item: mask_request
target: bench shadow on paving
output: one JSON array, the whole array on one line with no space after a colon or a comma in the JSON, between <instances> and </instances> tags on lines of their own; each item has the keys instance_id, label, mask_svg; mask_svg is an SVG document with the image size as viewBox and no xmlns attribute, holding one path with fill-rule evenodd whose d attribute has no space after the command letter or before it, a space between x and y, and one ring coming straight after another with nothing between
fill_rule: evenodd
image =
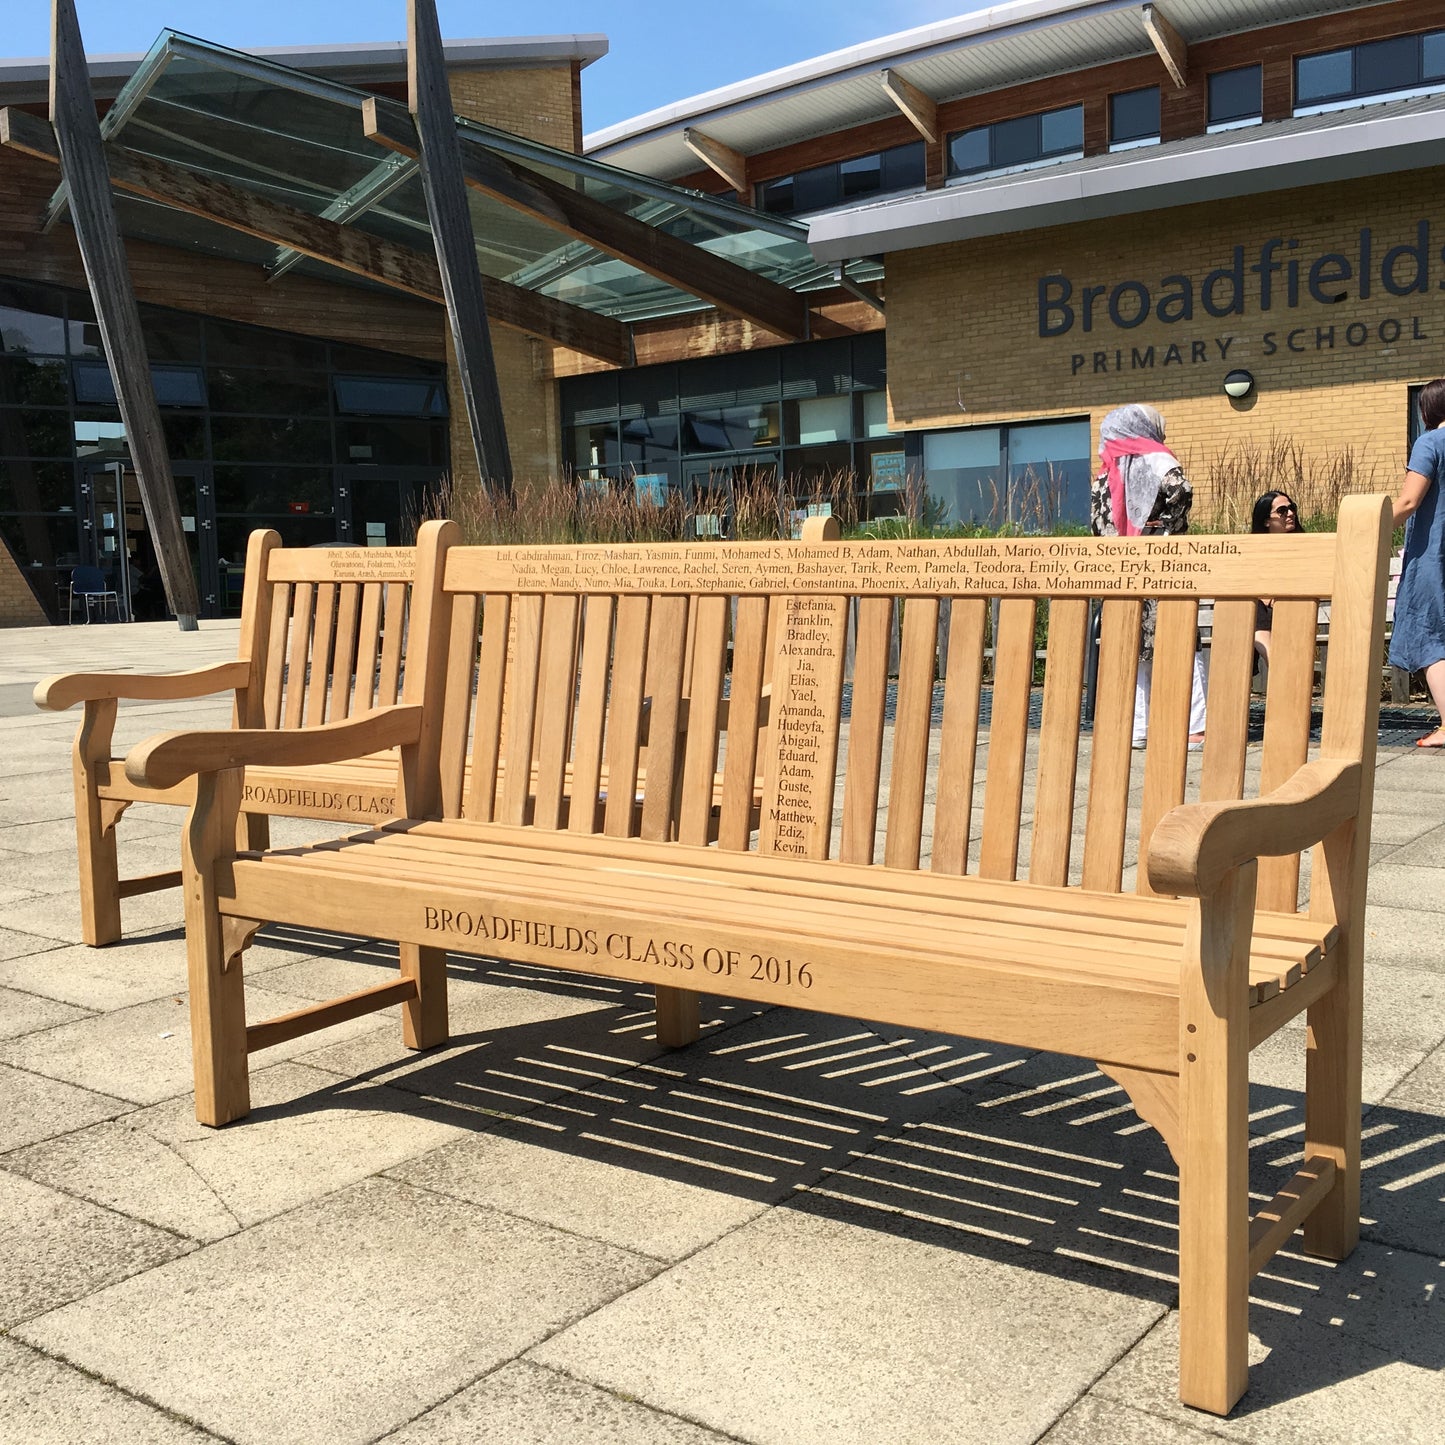
<instances>
[{"instance_id":1,"label":"bench shadow on paving","mask_svg":"<svg viewBox=\"0 0 1445 1445\"><path fill-rule=\"evenodd\" d=\"M1091 1062L788 1010L709 1000L709 1032L692 1048L667 1053L652 1040L650 992L592 977L452 955L454 1008L471 982L512 985L589 1005L588 1014L499 1029L461 1027L440 1051L411 1055L389 1029L317 1050L303 1061L346 1077L279 1106L258 1105L248 1126L325 1109L397 1109L465 1130L465 1136L387 1171L391 1177L674 1262L774 1205L928 1242L967 1256L1089 1284L1168 1308L1177 1302L1177 1170L1162 1141ZM1280 1252L1252 1284L1251 1327L1263 1359L1233 1420L1399 1361L1433 1372L1445 1370L1445 1332L1431 1325L1442 1272L1432 1255L1445 1237L1445 1135L1436 1114L1380 1104L1365 1117L1363 1243L1342 1265L1309 1258L1295 1246ZM1254 1084L1251 1187L1256 1203L1268 1199L1300 1164L1304 1121L1298 1092ZM354 940L349 958L392 968L387 948ZM1166 1368L1160 1406L1172 1405L1173 1382ZM689 1212L709 1195L712 1203L690 1229ZM299 945L307 930L271 929Z\"/></svg>"}]
</instances>

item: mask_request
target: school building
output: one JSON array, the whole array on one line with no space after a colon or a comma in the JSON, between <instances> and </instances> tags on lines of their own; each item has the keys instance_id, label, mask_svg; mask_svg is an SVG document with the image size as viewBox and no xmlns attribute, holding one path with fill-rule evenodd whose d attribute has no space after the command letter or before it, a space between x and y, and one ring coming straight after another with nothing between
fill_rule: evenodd
<instances>
[{"instance_id":1,"label":"school building","mask_svg":"<svg viewBox=\"0 0 1445 1445\"><path fill-rule=\"evenodd\" d=\"M725 516L732 487L776 478L794 499L846 487L858 517L889 515L921 484L941 518L1083 518L1101 414L1125 400L1158 404L1201 486L1225 445L1291 438L1313 459L1351 450L1378 487L1395 485L1413 425L1412 391L1445 369L1445 210L1438 198L1445 131L1445 4L1165 0L1159 5L1021 1L852 47L584 135L581 72L607 52L603 36L448 43L446 58L517 484L682 493L690 516ZM274 525L289 544L399 541L440 488L481 485L441 308L415 160L377 136L405 121L405 55L399 45L239 54L167 31L147 55L91 60L116 203L205 616L235 609L244 535ZM46 153L46 63L0 65L0 319L0 624L64 619L75 565L147 559L124 436L54 158Z\"/></svg>"}]
</instances>

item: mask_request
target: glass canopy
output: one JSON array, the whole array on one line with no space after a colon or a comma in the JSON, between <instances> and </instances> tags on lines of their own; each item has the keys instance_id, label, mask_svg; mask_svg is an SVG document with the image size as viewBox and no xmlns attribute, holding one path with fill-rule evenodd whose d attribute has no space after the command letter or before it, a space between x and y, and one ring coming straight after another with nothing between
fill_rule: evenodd
<instances>
[{"instance_id":1,"label":"glass canopy","mask_svg":"<svg viewBox=\"0 0 1445 1445\"><path fill-rule=\"evenodd\" d=\"M163 32L101 121L106 139L302 211L432 253L418 164L365 138L361 110L370 93L174 32ZM807 248L804 225L624 171L460 118L456 126L463 151L493 156L566 185L622 213L798 293L837 286L834 268L815 259ZM480 270L490 276L625 323L707 309L711 303L470 187L467 191ZM345 284L367 284L345 271L157 204L118 194L117 213L126 235L264 265L274 276L295 268ZM853 262L848 279L865 282L883 274L876 262ZM411 119L398 101L375 97L387 117L406 127ZM65 185L52 196L52 213L64 206Z\"/></svg>"}]
</instances>

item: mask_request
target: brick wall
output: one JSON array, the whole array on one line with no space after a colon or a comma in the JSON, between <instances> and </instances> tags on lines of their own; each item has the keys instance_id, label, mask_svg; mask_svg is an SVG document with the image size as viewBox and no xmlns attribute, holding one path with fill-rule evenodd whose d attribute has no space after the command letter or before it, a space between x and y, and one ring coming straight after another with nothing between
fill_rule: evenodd
<instances>
[{"instance_id":1,"label":"brick wall","mask_svg":"<svg viewBox=\"0 0 1445 1445\"><path fill-rule=\"evenodd\" d=\"M1232 440L1293 436L1312 457L1350 446L1376 468L1375 487L1394 488L1406 457L1408 387L1445 372L1445 202L1437 169L895 253L887 257L889 395L894 422L904 429L927 429L1087 414L1095 429L1104 412L1125 402L1151 402L1166 412L1171 446L1199 462ZM1427 289L1389 294L1380 269L1394 247L1415 247L1421 221L1428 223ZM1208 315L1200 290L1210 271L1235 269L1235 247L1242 247L1243 314ZM1341 279L1339 261L1325 263L1315 277L1321 297L1345 292L1345 300L1327 305L1309 295L1310 265L1334 252L1358 270L1362 227L1370 230L1372 285L1362 300L1358 278ZM1040 336L1039 284L1057 277L1049 299L1063 298L1066 277L1075 319L1066 334ZM1173 275L1193 281L1193 318L1162 321L1158 310L1165 293L1183 294ZM1237 404L1221 392L1227 370L1247 368L1256 379L1256 394ZM1270 311L1261 310L1261 246L1277 237ZM1414 257L1397 251L1391 276L1401 289L1418 280ZM1117 287L1128 280L1147 286L1153 309L1136 325L1118 325L1108 312L1111 295L1119 321L1131 323L1142 315L1142 293ZM1218 311L1231 306L1234 280L1217 277L1211 295ZM1298 305L1288 305L1290 261L1299 262ZM1084 330L1085 287L1095 288L1090 331ZM1060 328L1068 317L1055 309L1044 323Z\"/></svg>"},{"instance_id":2,"label":"brick wall","mask_svg":"<svg viewBox=\"0 0 1445 1445\"><path fill-rule=\"evenodd\" d=\"M569 152L577 148L577 114L572 65L548 67L450 72L450 86L456 113ZM491 333L513 470L519 481L557 476L560 471L560 438L556 388L550 378L552 345L508 328L493 326ZM456 369L448 346L453 485L463 488L478 486L479 473ZM555 245L563 245L568 238L556 231Z\"/></svg>"},{"instance_id":3,"label":"brick wall","mask_svg":"<svg viewBox=\"0 0 1445 1445\"><path fill-rule=\"evenodd\" d=\"M0 538L0 627L45 625L49 620L4 540Z\"/></svg>"}]
</instances>

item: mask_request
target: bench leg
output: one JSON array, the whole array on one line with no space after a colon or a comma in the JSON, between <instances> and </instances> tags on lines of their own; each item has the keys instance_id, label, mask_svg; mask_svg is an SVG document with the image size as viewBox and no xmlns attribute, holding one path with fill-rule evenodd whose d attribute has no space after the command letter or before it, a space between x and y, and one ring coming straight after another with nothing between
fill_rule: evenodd
<instances>
[{"instance_id":1,"label":"bench leg","mask_svg":"<svg viewBox=\"0 0 1445 1445\"><path fill-rule=\"evenodd\" d=\"M77 854L83 940L90 946L100 946L118 941L121 936L121 922L117 847L114 820L106 827L105 811L95 785L94 766L108 759L118 703L113 699L85 702L83 719L73 745L72 766L77 832Z\"/></svg>"},{"instance_id":2,"label":"bench leg","mask_svg":"<svg viewBox=\"0 0 1445 1445\"><path fill-rule=\"evenodd\" d=\"M1233 873L1213 894L1194 904L1181 973L1180 1022L1180 1398L1185 1404L1220 1415L1228 1414L1248 1384L1248 1027L1247 970L1257 869L1253 862Z\"/></svg>"},{"instance_id":3,"label":"bench leg","mask_svg":"<svg viewBox=\"0 0 1445 1445\"><path fill-rule=\"evenodd\" d=\"M217 861L233 854L242 776L238 770L199 779L195 802L183 833L183 877L196 1116L199 1122L217 1128L250 1112L248 1061L243 974L239 953L230 959L217 899Z\"/></svg>"},{"instance_id":4,"label":"bench leg","mask_svg":"<svg viewBox=\"0 0 1445 1445\"><path fill-rule=\"evenodd\" d=\"M656 990L657 1037L660 1043L669 1048L680 1048L696 1042L700 1035L700 994L691 990L660 986Z\"/></svg>"},{"instance_id":5,"label":"bench leg","mask_svg":"<svg viewBox=\"0 0 1445 1445\"><path fill-rule=\"evenodd\" d=\"M1337 1261L1349 1256L1359 1239L1363 974L1363 944L1358 924L1345 923L1339 948L1336 985L1308 1010L1307 1019L1305 1158L1322 1154L1337 1165L1334 1186L1304 1221L1305 1252ZM1316 854L1312 892L1317 898L1334 889L1335 879L1349 880L1355 828L1352 822L1326 839Z\"/></svg>"},{"instance_id":6,"label":"bench leg","mask_svg":"<svg viewBox=\"0 0 1445 1445\"><path fill-rule=\"evenodd\" d=\"M414 1049L426 1049L446 1042L449 1036L446 960L445 949L402 943L399 950L402 976L416 979L417 996L403 1003L403 1041L405 1046Z\"/></svg>"}]
</instances>

